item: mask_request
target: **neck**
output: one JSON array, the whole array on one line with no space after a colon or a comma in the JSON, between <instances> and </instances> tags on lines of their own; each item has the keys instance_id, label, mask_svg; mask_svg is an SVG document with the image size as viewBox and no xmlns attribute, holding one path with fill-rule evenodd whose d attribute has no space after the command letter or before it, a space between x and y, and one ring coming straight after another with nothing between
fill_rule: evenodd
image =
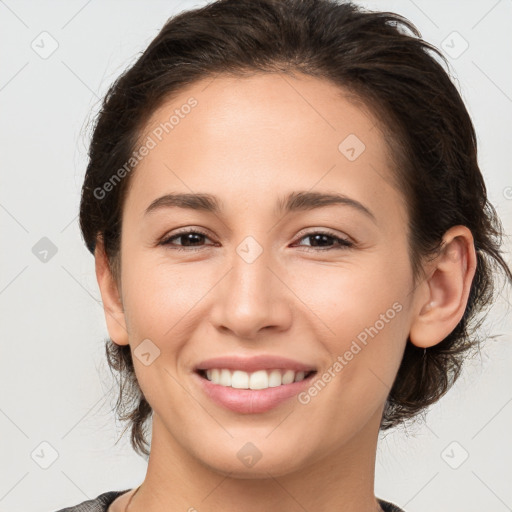
<instances>
[{"instance_id":1,"label":"neck","mask_svg":"<svg viewBox=\"0 0 512 512\"><path fill-rule=\"evenodd\" d=\"M234 511L259 512L266 510L324 512L382 512L374 494L374 477L376 453L381 410L359 431L352 436L349 441L297 470L278 475L270 469L259 473L257 477L242 475L234 476L234 472L224 472L218 468L213 468L186 451L169 432L156 413L153 414L153 423L151 449L146 477L130 506L130 512L167 512L182 511L195 512Z\"/></svg>"}]
</instances>

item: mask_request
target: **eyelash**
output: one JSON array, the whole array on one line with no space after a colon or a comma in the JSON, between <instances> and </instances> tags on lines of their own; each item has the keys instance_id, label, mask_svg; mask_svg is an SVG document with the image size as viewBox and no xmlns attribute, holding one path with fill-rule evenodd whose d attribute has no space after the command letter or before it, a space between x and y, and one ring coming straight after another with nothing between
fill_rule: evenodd
<instances>
[{"instance_id":1,"label":"eyelash","mask_svg":"<svg viewBox=\"0 0 512 512\"><path fill-rule=\"evenodd\" d=\"M313 231L302 236L299 240L316 235L324 235L334 240L339 243L339 247L319 248L304 246L301 247L306 247L305 251L311 251L316 252L334 250L332 249L345 250L354 246L355 244L346 239L338 237L326 231ZM195 251L202 250L204 247L193 247L173 246L170 242L175 239L190 234L198 234L209 238L207 234L200 230L195 229L193 230L183 231L165 239L158 244L161 245L165 245L170 247L174 250L183 251Z\"/></svg>"}]
</instances>

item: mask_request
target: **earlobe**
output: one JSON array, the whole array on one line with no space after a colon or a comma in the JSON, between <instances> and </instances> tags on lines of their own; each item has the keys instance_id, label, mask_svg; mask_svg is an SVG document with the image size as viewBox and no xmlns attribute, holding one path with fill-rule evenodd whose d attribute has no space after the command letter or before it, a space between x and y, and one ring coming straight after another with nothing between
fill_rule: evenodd
<instances>
[{"instance_id":1,"label":"earlobe","mask_svg":"<svg viewBox=\"0 0 512 512\"><path fill-rule=\"evenodd\" d=\"M95 249L95 267L96 275L101 294L107 327L109 335L113 342L119 345L128 345L128 335L126 325L125 313L117 285L111 271L108 260L101 237L99 237Z\"/></svg>"},{"instance_id":2,"label":"earlobe","mask_svg":"<svg viewBox=\"0 0 512 512\"><path fill-rule=\"evenodd\" d=\"M472 232L466 226L454 226L445 233L441 253L436 257L428 274L430 276L417 288L418 304L417 308L418 312L412 322L409 338L414 345L424 348L432 346L440 342L451 333L463 317L476 268L476 254Z\"/></svg>"}]
</instances>

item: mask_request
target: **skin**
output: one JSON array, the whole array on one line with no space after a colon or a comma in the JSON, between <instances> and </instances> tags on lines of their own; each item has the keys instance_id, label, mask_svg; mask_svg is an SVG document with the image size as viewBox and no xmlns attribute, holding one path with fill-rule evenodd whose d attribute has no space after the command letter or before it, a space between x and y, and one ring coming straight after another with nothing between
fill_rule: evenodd
<instances>
[{"instance_id":1,"label":"skin","mask_svg":"<svg viewBox=\"0 0 512 512\"><path fill-rule=\"evenodd\" d=\"M193 95L199 103L140 163L133 173L123 209L120 283L114 282L100 239L96 251L96 271L110 337L119 345L130 345L132 352L146 338L157 346L161 354L148 367L133 355L138 383L153 409L152 446L145 480L130 504L129 511L219 511L380 511L374 492L374 469L380 419L408 339L420 348L435 345L454 329L464 312L477 260L470 230L457 225L444 234L445 251L425 267L426 277L414 286L407 248L407 213L402 192L395 187L383 135L373 117L348 100L334 84L302 75L260 74L247 78L218 77L195 83L156 111L144 130L147 135ZM203 393L192 378L193 366L204 359L221 355L277 354L315 365L320 375L348 350L358 334L374 324L396 302L402 308L307 405L294 398L263 414L239 414L218 406ZM337 205L281 216L274 212L276 200L291 191L341 192L371 209L377 221L349 206ZM144 211L153 200L170 192L202 192L217 195L225 207L220 214L166 207L145 216ZM349 161L337 148L349 134L355 134L367 147L355 161ZM185 227L206 229L208 236L174 238L174 248L191 242L183 252L157 243ZM252 236L264 252L249 265L235 250L246 236ZM252 468L241 463L236 453L249 441L263 454ZM321 229L356 243L352 248L338 247L334 238L315 245L310 236ZM108 510L123 510L134 490L119 497Z\"/></svg>"}]
</instances>

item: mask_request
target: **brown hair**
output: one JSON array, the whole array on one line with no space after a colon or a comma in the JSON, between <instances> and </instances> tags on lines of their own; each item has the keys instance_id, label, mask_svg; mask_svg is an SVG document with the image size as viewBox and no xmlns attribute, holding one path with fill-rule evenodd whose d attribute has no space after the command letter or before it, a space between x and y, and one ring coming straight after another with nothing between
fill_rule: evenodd
<instances>
[{"instance_id":1,"label":"brown hair","mask_svg":"<svg viewBox=\"0 0 512 512\"><path fill-rule=\"evenodd\" d=\"M409 342L384 409L381 425L382 431L416 415L445 394L458 377L467 352L479 343L476 333L482 322L478 314L493 301L495 287L493 269L502 270L512 283L512 274L501 255L502 227L495 210L488 201L485 184L477 162L477 143L472 121L456 88L441 63L448 65L440 51L421 39L421 34L410 21L394 13L368 11L351 3L331 0L220 0L170 18L137 61L112 84L104 99L94 127L80 206L80 226L88 250L93 254L97 237L101 237L115 279L119 280L121 211L131 173L124 173L105 198L105 185L129 161L140 140L145 124L156 109L186 86L202 79L219 75L245 76L257 72L302 73L330 81L355 98L378 119L395 163L396 177L409 211L409 252L415 280L422 276L422 259L437 253L444 233L453 225L465 225L472 231L477 255L477 267L463 318L444 340L424 352ZM153 412L137 383L129 346L119 346L106 339L107 364L120 375L120 390L116 407L120 420L128 420L131 427L131 444L138 453L148 455L145 423Z\"/></svg>"}]
</instances>

